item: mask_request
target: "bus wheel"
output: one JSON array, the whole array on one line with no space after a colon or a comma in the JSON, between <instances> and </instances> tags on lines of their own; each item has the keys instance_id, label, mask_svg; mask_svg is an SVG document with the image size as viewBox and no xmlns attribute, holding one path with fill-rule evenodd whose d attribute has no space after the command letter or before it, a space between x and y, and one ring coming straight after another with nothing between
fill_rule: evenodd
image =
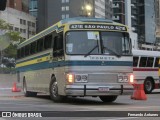
<instances>
[{"instance_id":1,"label":"bus wheel","mask_svg":"<svg viewBox=\"0 0 160 120\"><path fill-rule=\"evenodd\" d=\"M34 92L27 91L27 86L25 78L23 81L23 90L25 97L36 97L38 95L36 94L38 93Z\"/></svg>"},{"instance_id":2,"label":"bus wheel","mask_svg":"<svg viewBox=\"0 0 160 120\"><path fill-rule=\"evenodd\" d=\"M117 96L99 96L99 97L103 102L108 103L115 101L117 98Z\"/></svg>"},{"instance_id":3,"label":"bus wheel","mask_svg":"<svg viewBox=\"0 0 160 120\"><path fill-rule=\"evenodd\" d=\"M49 92L50 90L50 95L51 99L55 102L62 102L63 101L65 97L58 94L58 88L57 83L55 77L52 77L52 79L50 84L50 88Z\"/></svg>"},{"instance_id":4,"label":"bus wheel","mask_svg":"<svg viewBox=\"0 0 160 120\"><path fill-rule=\"evenodd\" d=\"M146 94L150 94L152 91L154 87L154 85L151 79L147 78L144 83L144 90Z\"/></svg>"}]
</instances>

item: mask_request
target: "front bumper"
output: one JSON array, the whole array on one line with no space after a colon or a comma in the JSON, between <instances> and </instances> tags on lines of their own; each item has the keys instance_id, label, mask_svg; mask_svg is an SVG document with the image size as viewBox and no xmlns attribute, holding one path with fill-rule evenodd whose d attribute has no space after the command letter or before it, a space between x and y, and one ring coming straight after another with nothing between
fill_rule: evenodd
<instances>
[{"instance_id":1,"label":"front bumper","mask_svg":"<svg viewBox=\"0 0 160 120\"><path fill-rule=\"evenodd\" d=\"M102 85L66 85L65 92L66 95L69 96L103 96L107 95L105 96L110 95L129 95L133 94L133 90L134 90L132 85L120 85L116 86ZM99 91L99 88L109 88L109 90L107 91Z\"/></svg>"}]
</instances>

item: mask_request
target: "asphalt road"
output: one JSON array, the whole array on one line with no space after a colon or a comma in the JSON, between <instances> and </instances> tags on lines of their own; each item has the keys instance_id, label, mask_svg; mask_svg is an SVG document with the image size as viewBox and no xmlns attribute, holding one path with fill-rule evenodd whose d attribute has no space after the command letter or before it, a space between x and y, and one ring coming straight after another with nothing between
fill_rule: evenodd
<instances>
[{"instance_id":1,"label":"asphalt road","mask_svg":"<svg viewBox=\"0 0 160 120\"><path fill-rule=\"evenodd\" d=\"M154 111L153 113L157 113L156 111L160 111L160 90L155 91L151 94L147 95L147 99L146 101L132 100L131 101L130 96L119 96L115 102L106 104L107 103L104 103L98 98L84 97L86 98L69 98L63 103L55 103L51 100L49 96L44 95L40 94L36 97L24 97L22 92L11 92L11 88L13 81L5 81L5 86L0 80L0 112L10 111L15 112L20 111L21 113L25 113L26 111L31 112L39 112L43 114L51 115L51 116L55 115L59 115L59 117L55 117L51 118L52 117L42 118L24 118L22 119L25 120L35 120L35 119L39 120L43 119L52 120L142 120L140 119L148 120L155 119L159 120L160 115L159 113L159 117L146 117L128 116L127 116L131 111L131 114L137 111L146 111L146 113L151 113L149 112ZM4 118L0 118L0 120L18 120L23 118L7 118L2 117ZM111 116L112 117L101 117L105 114L104 113ZM66 117L67 115L71 116L73 117ZM78 117L75 115L79 115ZM103 112L98 112L101 111Z\"/></svg>"}]
</instances>

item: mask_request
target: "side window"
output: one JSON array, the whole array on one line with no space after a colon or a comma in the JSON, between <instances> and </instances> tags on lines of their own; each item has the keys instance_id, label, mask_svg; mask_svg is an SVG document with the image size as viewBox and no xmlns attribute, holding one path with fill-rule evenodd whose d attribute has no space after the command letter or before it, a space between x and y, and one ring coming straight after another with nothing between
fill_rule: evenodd
<instances>
[{"instance_id":1,"label":"side window","mask_svg":"<svg viewBox=\"0 0 160 120\"><path fill-rule=\"evenodd\" d=\"M158 67L159 59L160 58L156 58L154 67Z\"/></svg>"},{"instance_id":2,"label":"side window","mask_svg":"<svg viewBox=\"0 0 160 120\"><path fill-rule=\"evenodd\" d=\"M36 53L37 47L36 41L32 43L31 42L31 46L30 53L32 54Z\"/></svg>"},{"instance_id":3,"label":"side window","mask_svg":"<svg viewBox=\"0 0 160 120\"><path fill-rule=\"evenodd\" d=\"M41 40L40 38L37 42L37 52L39 52L43 51L43 37Z\"/></svg>"},{"instance_id":4,"label":"side window","mask_svg":"<svg viewBox=\"0 0 160 120\"><path fill-rule=\"evenodd\" d=\"M52 35L47 35L44 40L44 48L45 50L51 48L52 46Z\"/></svg>"},{"instance_id":5,"label":"side window","mask_svg":"<svg viewBox=\"0 0 160 120\"><path fill-rule=\"evenodd\" d=\"M24 57L25 55L25 48L23 46L21 49L21 57Z\"/></svg>"},{"instance_id":6,"label":"side window","mask_svg":"<svg viewBox=\"0 0 160 120\"><path fill-rule=\"evenodd\" d=\"M139 67L146 67L146 65L147 57L141 57Z\"/></svg>"},{"instance_id":7,"label":"side window","mask_svg":"<svg viewBox=\"0 0 160 120\"><path fill-rule=\"evenodd\" d=\"M146 68L147 67L153 67L154 58L150 57L148 57L147 62Z\"/></svg>"},{"instance_id":8,"label":"side window","mask_svg":"<svg viewBox=\"0 0 160 120\"><path fill-rule=\"evenodd\" d=\"M137 67L138 63L138 61L139 57L133 57L133 67Z\"/></svg>"},{"instance_id":9,"label":"side window","mask_svg":"<svg viewBox=\"0 0 160 120\"><path fill-rule=\"evenodd\" d=\"M28 56L30 53L30 45L26 45L28 46L25 46L25 56Z\"/></svg>"},{"instance_id":10,"label":"side window","mask_svg":"<svg viewBox=\"0 0 160 120\"><path fill-rule=\"evenodd\" d=\"M17 53L17 57L18 59L21 58L21 49L18 49Z\"/></svg>"},{"instance_id":11,"label":"side window","mask_svg":"<svg viewBox=\"0 0 160 120\"><path fill-rule=\"evenodd\" d=\"M63 34L61 33L59 34L58 35L54 37L54 41L53 52L55 52L59 55L57 56L62 56L63 54Z\"/></svg>"}]
</instances>

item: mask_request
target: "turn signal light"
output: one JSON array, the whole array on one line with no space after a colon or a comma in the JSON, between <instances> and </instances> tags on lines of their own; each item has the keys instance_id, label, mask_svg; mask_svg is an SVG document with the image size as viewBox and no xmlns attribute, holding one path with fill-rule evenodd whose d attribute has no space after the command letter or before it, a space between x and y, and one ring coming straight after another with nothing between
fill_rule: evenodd
<instances>
[{"instance_id":1,"label":"turn signal light","mask_svg":"<svg viewBox=\"0 0 160 120\"><path fill-rule=\"evenodd\" d=\"M72 74L67 74L66 78L67 76L67 82L69 83L73 83L74 81L74 75Z\"/></svg>"},{"instance_id":2,"label":"turn signal light","mask_svg":"<svg viewBox=\"0 0 160 120\"><path fill-rule=\"evenodd\" d=\"M129 78L130 81L128 82L133 83L134 81L134 75L130 75L130 80Z\"/></svg>"}]
</instances>

